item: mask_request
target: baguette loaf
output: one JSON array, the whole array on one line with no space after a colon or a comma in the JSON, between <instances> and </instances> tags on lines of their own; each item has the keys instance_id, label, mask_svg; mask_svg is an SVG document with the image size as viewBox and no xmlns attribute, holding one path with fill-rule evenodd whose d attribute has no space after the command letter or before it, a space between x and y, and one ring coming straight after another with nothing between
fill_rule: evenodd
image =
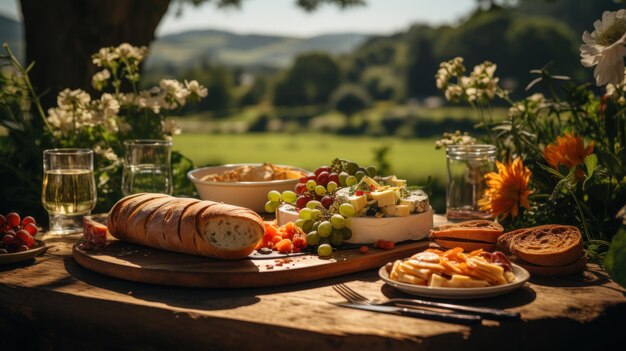
<instances>
[{"instance_id":1,"label":"baguette loaf","mask_svg":"<svg viewBox=\"0 0 626 351\"><path fill-rule=\"evenodd\" d=\"M160 194L135 194L122 199L113 206L109 214L107 225L110 233L118 239L159 249L223 259L237 259L246 257L251 253L264 232L263 221L256 213L248 209L215 202L176 198Z\"/></svg>"},{"instance_id":2,"label":"baguette loaf","mask_svg":"<svg viewBox=\"0 0 626 351\"><path fill-rule=\"evenodd\" d=\"M516 235L512 238L509 245L511 253L525 261L540 266L564 266L573 263L583 256L582 236L578 228L572 226L560 225L545 225L531 228Z\"/></svg>"}]
</instances>

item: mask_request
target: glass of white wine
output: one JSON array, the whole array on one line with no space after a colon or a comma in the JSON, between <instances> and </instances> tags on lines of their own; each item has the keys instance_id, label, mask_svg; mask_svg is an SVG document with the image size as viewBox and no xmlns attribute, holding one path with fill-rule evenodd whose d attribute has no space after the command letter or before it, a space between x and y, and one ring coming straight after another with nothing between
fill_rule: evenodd
<instances>
[{"instance_id":1,"label":"glass of white wine","mask_svg":"<svg viewBox=\"0 0 626 351\"><path fill-rule=\"evenodd\" d=\"M122 193L126 196L132 194L144 192L155 193L161 193L171 195L173 191L171 165L171 141L163 140L128 140L124 142L125 148L124 164L122 180Z\"/></svg>"},{"instance_id":2,"label":"glass of white wine","mask_svg":"<svg viewBox=\"0 0 626 351\"><path fill-rule=\"evenodd\" d=\"M68 234L82 231L82 217L90 214L96 204L97 196L93 167L93 151L89 149L82 149L62 148L60 149L44 150L44 160L43 164L44 176L42 191L42 202L44 207L49 214L49 220L50 232L54 234Z\"/></svg>"}]
</instances>

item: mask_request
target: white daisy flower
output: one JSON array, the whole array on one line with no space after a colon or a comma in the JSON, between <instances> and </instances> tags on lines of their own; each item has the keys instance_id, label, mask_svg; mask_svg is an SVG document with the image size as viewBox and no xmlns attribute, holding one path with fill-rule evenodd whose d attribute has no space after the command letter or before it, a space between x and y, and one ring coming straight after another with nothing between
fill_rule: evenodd
<instances>
[{"instance_id":1,"label":"white daisy flower","mask_svg":"<svg viewBox=\"0 0 626 351\"><path fill-rule=\"evenodd\" d=\"M624 56L626 56L626 47L623 46L626 42L626 10L623 9L615 12L604 11L602 18L594 23L595 30L590 34L586 31L583 34L582 38L585 44L580 46L581 62L585 67L591 67L596 66L594 70L594 76L596 80L596 86L602 86L608 83L617 84L621 82L623 78L624 68Z\"/></svg>"}]
</instances>

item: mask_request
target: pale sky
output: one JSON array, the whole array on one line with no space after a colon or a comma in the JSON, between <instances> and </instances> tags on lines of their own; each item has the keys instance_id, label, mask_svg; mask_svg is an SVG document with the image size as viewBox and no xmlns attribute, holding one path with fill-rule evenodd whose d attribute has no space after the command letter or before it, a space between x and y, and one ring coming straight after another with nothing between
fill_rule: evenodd
<instances>
[{"instance_id":1,"label":"pale sky","mask_svg":"<svg viewBox=\"0 0 626 351\"><path fill-rule=\"evenodd\" d=\"M172 1L172 5L157 29L157 36L189 30L207 28L220 29L242 33L275 34L298 36L310 36L318 34L342 32L359 32L371 34L388 34L406 29L410 25L417 22L431 24L453 24L471 11L476 4L476 0L366 0L367 6L342 10L335 6L326 5L311 14L295 6L295 0L244 0L241 9L218 9L210 2L197 7L184 4L181 16L176 16L176 11L179 5L176 1ZM0 0L0 13L15 18L21 18L17 0Z\"/></svg>"}]
</instances>

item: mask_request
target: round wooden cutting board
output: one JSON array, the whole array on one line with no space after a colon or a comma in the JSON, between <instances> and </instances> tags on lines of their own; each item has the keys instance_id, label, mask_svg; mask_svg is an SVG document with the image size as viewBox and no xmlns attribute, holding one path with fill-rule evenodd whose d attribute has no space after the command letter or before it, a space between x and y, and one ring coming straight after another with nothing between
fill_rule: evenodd
<instances>
[{"instance_id":1,"label":"round wooden cutting board","mask_svg":"<svg viewBox=\"0 0 626 351\"><path fill-rule=\"evenodd\" d=\"M391 261L407 257L428 247L430 241L422 241L399 244L393 250L380 250L371 248L367 254L361 254L358 249L336 251L330 258L321 258L313 254L307 254L281 258L250 258L232 261L214 259L159 250L133 244L113 239L103 250L83 251L80 240L73 248L73 256L80 265L90 270L116 278L145 283L191 287L230 288L279 286L310 281L337 276L380 267Z\"/></svg>"}]
</instances>

